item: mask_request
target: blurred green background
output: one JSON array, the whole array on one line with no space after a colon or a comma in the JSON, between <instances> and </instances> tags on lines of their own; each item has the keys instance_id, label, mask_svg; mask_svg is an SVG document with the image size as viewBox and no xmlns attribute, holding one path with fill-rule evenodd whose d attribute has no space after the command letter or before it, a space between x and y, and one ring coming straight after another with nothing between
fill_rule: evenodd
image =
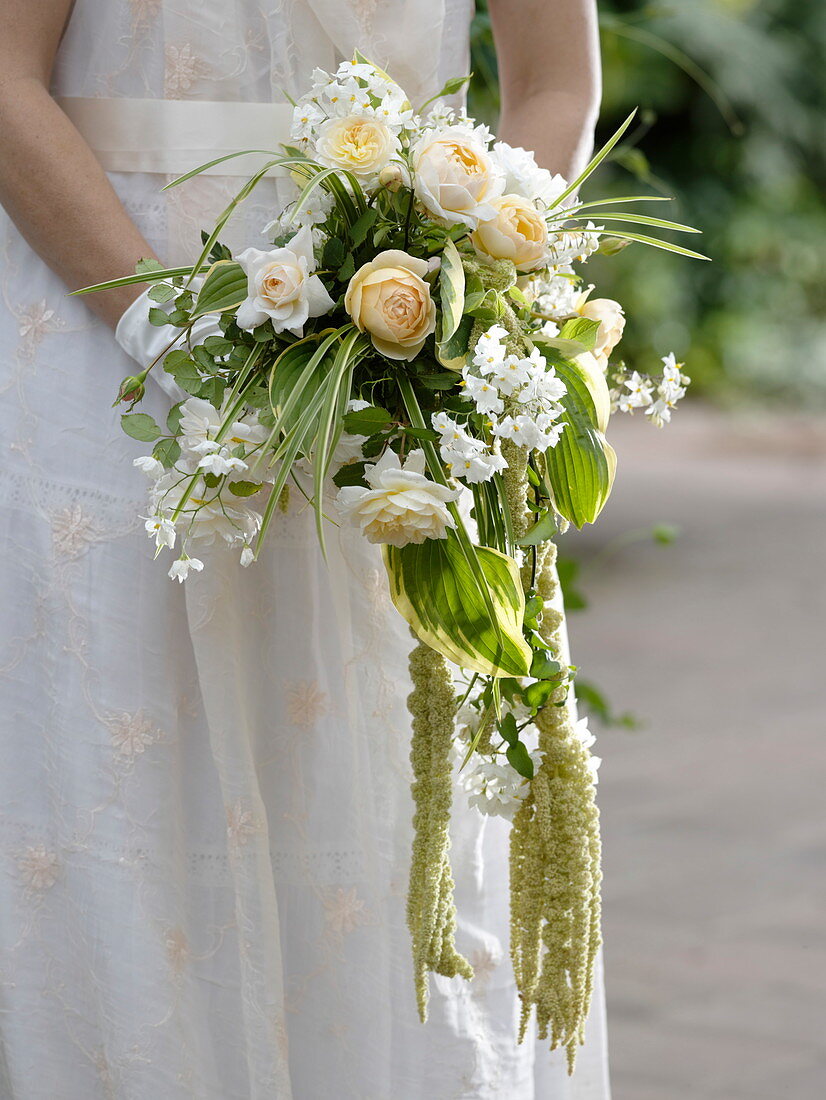
<instances>
[{"instance_id":1,"label":"blurred green background","mask_svg":"<svg viewBox=\"0 0 826 1100\"><path fill-rule=\"evenodd\" d=\"M643 371L654 366L657 357L672 350L683 360L698 392L724 405L776 402L826 410L826 296L823 290L823 257L826 252L826 145L824 127L826 44L826 2L817 0L699 0L658 6L627 0L602 0L600 6L604 91L597 143L603 143L635 106L641 110L626 139L582 191L587 198L647 192L673 195L675 201L653 213L702 228L705 237L686 241L714 259L710 265L632 244L617 257L594 257L586 270L602 296L616 297L630 317L623 342L624 358ZM496 61L486 0L478 0L472 36L474 74L470 90L469 113L495 126L498 104Z\"/></svg>"}]
</instances>

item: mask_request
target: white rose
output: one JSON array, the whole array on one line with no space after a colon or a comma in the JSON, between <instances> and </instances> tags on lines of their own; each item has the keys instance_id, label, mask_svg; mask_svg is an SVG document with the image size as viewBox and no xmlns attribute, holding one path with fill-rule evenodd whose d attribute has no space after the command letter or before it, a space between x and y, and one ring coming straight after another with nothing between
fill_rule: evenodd
<instances>
[{"instance_id":1,"label":"white rose","mask_svg":"<svg viewBox=\"0 0 826 1100\"><path fill-rule=\"evenodd\" d=\"M470 127L458 125L425 133L414 145L411 151L415 194L430 213L452 224L461 223L473 229L481 222L494 217L496 212L491 203L503 193L504 173L494 161L481 138Z\"/></svg>"},{"instance_id":2,"label":"white rose","mask_svg":"<svg viewBox=\"0 0 826 1100\"><path fill-rule=\"evenodd\" d=\"M612 299L585 300L579 308L580 314L584 317L599 322L593 354L604 370L607 366L610 354L621 339L625 324L625 317L621 305Z\"/></svg>"},{"instance_id":3,"label":"white rose","mask_svg":"<svg viewBox=\"0 0 826 1100\"><path fill-rule=\"evenodd\" d=\"M309 318L321 316L333 308L334 303L319 277L313 274L315 267L311 229L304 227L296 233L287 246L266 251L249 247L235 258L248 277L248 296L238 309L237 322L240 328L250 330L271 318L275 332L288 331L299 337L303 335L303 327Z\"/></svg>"},{"instance_id":4,"label":"white rose","mask_svg":"<svg viewBox=\"0 0 826 1100\"><path fill-rule=\"evenodd\" d=\"M459 493L431 480L424 475L424 456L421 450L411 452L403 467L394 451L388 449L376 464L366 467L365 477L370 487L346 486L339 491L336 501L338 512L355 526L359 526L370 542L402 546L446 537L447 529L456 527L446 504L458 498Z\"/></svg>"},{"instance_id":5,"label":"white rose","mask_svg":"<svg viewBox=\"0 0 826 1100\"><path fill-rule=\"evenodd\" d=\"M513 147L504 142L498 141L493 147L493 158L505 175L505 191L520 195L530 200L539 202L546 208L551 207L568 186L567 181L559 174L552 175L548 170L538 166L533 153L521 147Z\"/></svg>"},{"instance_id":6,"label":"white rose","mask_svg":"<svg viewBox=\"0 0 826 1100\"><path fill-rule=\"evenodd\" d=\"M543 265L547 257L548 247L548 231L544 218L530 200L514 194L506 194L492 203L496 213L495 217L480 224L471 235L471 240L477 253L487 259L507 259L512 261L517 268L523 271L531 270Z\"/></svg>"},{"instance_id":7,"label":"white rose","mask_svg":"<svg viewBox=\"0 0 826 1100\"><path fill-rule=\"evenodd\" d=\"M316 145L316 154L318 161L326 166L350 171L364 186L376 185L381 171L399 153L399 144L391 129L380 120L353 115L342 118L329 119L320 127Z\"/></svg>"}]
</instances>

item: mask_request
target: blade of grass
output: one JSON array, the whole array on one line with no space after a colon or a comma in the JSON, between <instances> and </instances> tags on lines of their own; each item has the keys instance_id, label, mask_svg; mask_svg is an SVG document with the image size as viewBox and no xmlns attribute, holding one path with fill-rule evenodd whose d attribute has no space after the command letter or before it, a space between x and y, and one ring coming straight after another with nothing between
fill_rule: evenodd
<instances>
[{"instance_id":1,"label":"blade of grass","mask_svg":"<svg viewBox=\"0 0 826 1100\"><path fill-rule=\"evenodd\" d=\"M578 177L555 200L552 209L558 206L571 194L577 191L580 186L595 170L617 144L632 122L637 112L637 108L635 108L610 138L595 155Z\"/></svg>"}]
</instances>

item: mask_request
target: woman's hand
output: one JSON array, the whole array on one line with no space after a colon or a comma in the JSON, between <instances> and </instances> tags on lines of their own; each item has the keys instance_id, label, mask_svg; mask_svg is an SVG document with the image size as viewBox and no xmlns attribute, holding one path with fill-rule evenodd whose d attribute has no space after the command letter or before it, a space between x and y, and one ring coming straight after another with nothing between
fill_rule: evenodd
<instances>
[{"instance_id":1,"label":"woman's hand","mask_svg":"<svg viewBox=\"0 0 826 1100\"><path fill-rule=\"evenodd\" d=\"M540 165L573 181L588 161L593 144L593 132L599 108L601 84L596 0L488 0L498 57L502 108L498 135L510 144L533 150Z\"/></svg>"},{"instance_id":2,"label":"woman's hand","mask_svg":"<svg viewBox=\"0 0 826 1100\"><path fill-rule=\"evenodd\" d=\"M55 54L71 10L73 0L0 0L0 178L0 201L32 248L73 289L131 273L138 259L152 256L153 252L129 217L93 153L48 93ZM84 301L113 328L142 287L130 286L88 296Z\"/></svg>"}]
</instances>

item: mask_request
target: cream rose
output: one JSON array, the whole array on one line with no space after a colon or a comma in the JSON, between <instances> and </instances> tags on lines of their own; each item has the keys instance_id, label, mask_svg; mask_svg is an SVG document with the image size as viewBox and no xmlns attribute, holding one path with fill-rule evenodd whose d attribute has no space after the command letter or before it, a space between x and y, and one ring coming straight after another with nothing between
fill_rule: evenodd
<instances>
[{"instance_id":1,"label":"cream rose","mask_svg":"<svg viewBox=\"0 0 826 1100\"><path fill-rule=\"evenodd\" d=\"M599 322L600 326L597 333L593 354L604 370L607 366L610 354L621 339L625 324L625 317L621 306L616 301L609 299L586 300L579 308L579 312L582 316Z\"/></svg>"},{"instance_id":2,"label":"cream rose","mask_svg":"<svg viewBox=\"0 0 826 1100\"><path fill-rule=\"evenodd\" d=\"M390 129L382 121L358 116L349 117L328 119L320 128L316 144L316 153L318 161L326 166L350 171L363 185L376 185L380 173L399 151L398 141Z\"/></svg>"},{"instance_id":3,"label":"cream rose","mask_svg":"<svg viewBox=\"0 0 826 1100\"><path fill-rule=\"evenodd\" d=\"M359 331L368 331L377 350L392 359L413 360L421 350L426 339L436 328L436 308L431 298L429 285L423 280L428 271L428 261L413 257L400 250L385 250L361 267L350 279L344 301L345 308Z\"/></svg>"},{"instance_id":4,"label":"cream rose","mask_svg":"<svg viewBox=\"0 0 826 1100\"><path fill-rule=\"evenodd\" d=\"M411 151L415 193L429 213L450 223L462 223L473 229L480 223L497 215L492 203L504 190L504 173L488 152L486 145L470 127L452 126L435 132L425 133L414 145Z\"/></svg>"},{"instance_id":5,"label":"cream rose","mask_svg":"<svg viewBox=\"0 0 826 1100\"><path fill-rule=\"evenodd\" d=\"M545 220L530 200L514 194L507 194L493 201L492 205L496 212L495 217L480 224L471 235L471 241L478 254L487 259L507 259L512 261L519 270L528 271L543 265L547 257L548 243L548 232Z\"/></svg>"},{"instance_id":6,"label":"cream rose","mask_svg":"<svg viewBox=\"0 0 826 1100\"><path fill-rule=\"evenodd\" d=\"M446 537L447 529L456 527L446 504L458 498L459 492L436 483L424 475L425 462L422 450L412 451L403 467L396 453L388 448L376 464L366 467L365 478L370 487L344 486L338 494L335 502L340 515L361 528L369 542L402 546Z\"/></svg>"},{"instance_id":7,"label":"cream rose","mask_svg":"<svg viewBox=\"0 0 826 1100\"><path fill-rule=\"evenodd\" d=\"M266 251L249 247L235 258L248 277L248 295L237 312L237 323L240 328L250 330L271 318L275 332L288 331L297 336L303 335L303 327L309 318L321 316L335 306L320 278L313 273L315 266L310 227L304 227L296 233L287 246Z\"/></svg>"}]
</instances>

